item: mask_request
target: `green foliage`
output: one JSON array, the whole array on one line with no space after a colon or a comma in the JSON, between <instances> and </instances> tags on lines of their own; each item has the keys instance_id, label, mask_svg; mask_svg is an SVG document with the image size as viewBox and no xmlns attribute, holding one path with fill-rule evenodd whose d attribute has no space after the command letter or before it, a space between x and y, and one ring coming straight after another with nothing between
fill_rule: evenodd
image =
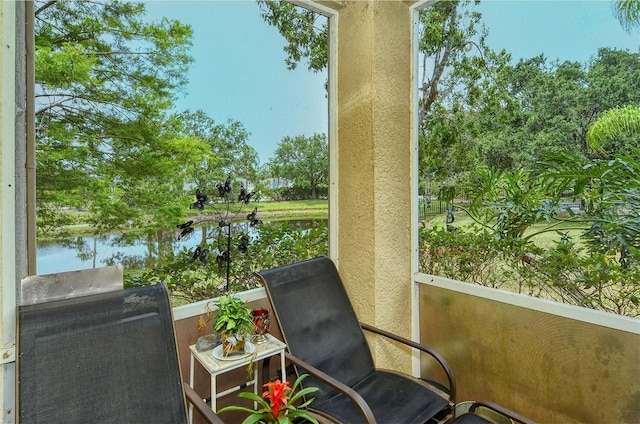
<instances>
[{"instance_id":1,"label":"green foliage","mask_svg":"<svg viewBox=\"0 0 640 424\"><path fill-rule=\"evenodd\" d=\"M501 170L533 169L538 161L548 155L555 155L564 152L590 158L593 152L588 149L587 130L596 118L609 109L620 106L640 104L640 93L635 89L640 83L640 54L604 48L599 50L588 63L550 61L542 55L510 64L504 52L490 56L494 58L490 67L476 66L468 67L461 66L440 84L437 98L423 123L423 131L420 135L420 172L423 179L464 178L466 172L482 165ZM618 132L615 138L607 140L603 146L610 157L637 144L637 139ZM472 61L472 56L460 62ZM479 92L475 86L483 86Z\"/></svg>"},{"instance_id":2,"label":"green foliage","mask_svg":"<svg viewBox=\"0 0 640 424\"><path fill-rule=\"evenodd\" d=\"M476 139L479 135L481 122L474 112L480 107L497 110L508 109L512 102L504 92L503 70L510 57L505 51L495 52L486 45L487 30L482 23L481 15L473 9L477 2L467 1L450 1L436 3L420 12L420 54L423 69L431 69L430 73L424 72L421 77L419 115L420 131L419 135L420 179L432 178L444 179L450 176L458 175L479 165L481 158Z\"/></svg>"},{"instance_id":3,"label":"green foliage","mask_svg":"<svg viewBox=\"0 0 640 424\"><path fill-rule=\"evenodd\" d=\"M588 208L580 219L589 223L589 229L585 237L592 251L612 256L626 268L640 264L640 179L640 150L635 148L628 154L618 154L613 160L601 160L585 161L570 155L562 155L551 157L542 164L546 171L542 175L542 182L558 192L567 188L572 188L576 197L584 199Z\"/></svg>"},{"instance_id":4,"label":"green foliage","mask_svg":"<svg viewBox=\"0 0 640 424\"><path fill-rule=\"evenodd\" d=\"M623 28L630 33L632 29L640 27L640 0L616 0L614 4L614 13Z\"/></svg>"},{"instance_id":5,"label":"green foliage","mask_svg":"<svg viewBox=\"0 0 640 424\"><path fill-rule=\"evenodd\" d=\"M251 308L247 306L243 300L239 298L231 296L223 296L213 300L213 306L217 308L217 313L214 318L213 329L217 333L221 334L224 338L235 335L244 336L253 334L255 327L251 317Z\"/></svg>"},{"instance_id":6,"label":"green foliage","mask_svg":"<svg viewBox=\"0 0 640 424\"><path fill-rule=\"evenodd\" d=\"M309 199L310 187L308 186L293 186L291 187L284 187L274 190L272 197L281 200L285 201L298 200L305 200ZM316 187L316 199L328 199L328 186L324 185Z\"/></svg>"},{"instance_id":7,"label":"green foliage","mask_svg":"<svg viewBox=\"0 0 640 424\"><path fill-rule=\"evenodd\" d=\"M586 137L587 144L594 150L607 156L610 156L616 152L624 150L624 139L630 140L628 145L638 145L640 140L640 107L631 105L621 107L617 107L605 111L599 119L592 123L588 130Z\"/></svg>"},{"instance_id":8,"label":"green foliage","mask_svg":"<svg viewBox=\"0 0 640 424\"><path fill-rule=\"evenodd\" d=\"M499 241L495 240L492 233L486 229L481 229L474 227L460 231L450 232L442 228L429 229L421 226L419 234L420 240L420 271L425 273L496 288L500 288L511 280L510 270L503 263L503 252L500 247L504 244Z\"/></svg>"},{"instance_id":9,"label":"green foliage","mask_svg":"<svg viewBox=\"0 0 640 424\"><path fill-rule=\"evenodd\" d=\"M520 170L514 173L507 171L499 171L481 166L468 180L464 180L454 189L450 189L446 191L447 196L440 195L445 200L452 202L454 195L461 195L472 200L468 205L456 205L460 209L466 211L476 223L485 227L493 232L496 239L505 239L522 238L526 230L534 224L541 222L552 223L560 212L564 211L560 204L562 193L558 192L556 197L549 196L548 188L540 184L537 176L528 171ZM556 224L550 224L550 230Z\"/></svg>"},{"instance_id":10,"label":"green foliage","mask_svg":"<svg viewBox=\"0 0 640 424\"><path fill-rule=\"evenodd\" d=\"M257 235L249 242L247 254L237 251L238 240L233 239L230 267L230 283L229 294L260 287L259 283L253 274L254 271L267 269L322 255L328 254L328 232L326 221L316 221L311 228L301 228L287 222L278 225L260 226L255 227ZM173 300L180 303L184 302L189 303L226 295L226 270L213 261L204 264L198 260L193 260L193 253L186 248L175 255L170 252L164 262L137 275L126 275L125 286L138 286L161 282L165 283L171 291ZM203 227L201 238L210 241L200 246L213 252L226 250L226 239L222 237L207 237Z\"/></svg>"},{"instance_id":11,"label":"green foliage","mask_svg":"<svg viewBox=\"0 0 640 424\"><path fill-rule=\"evenodd\" d=\"M490 231L473 227L459 228L454 232L447 232L444 228L420 229L420 271L430 274L554 300L561 302L634 317L640 317L640 267L622 267L611 255L589 253L582 247L566 236L549 248L542 248L520 238L507 238L495 239Z\"/></svg>"},{"instance_id":12,"label":"green foliage","mask_svg":"<svg viewBox=\"0 0 640 424\"><path fill-rule=\"evenodd\" d=\"M251 252L252 268L257 270L262 269L268 269L319 256L328 254L328 230L326 221L316 221L310 229L297 228L285 222L279 225L261 226L258 230L259 237L251 242Z\"/></svg>"},{"instance_id":13,"label":"green foliage","mask_svg":"<svg viewBox=\"0 0 640 424\"><path fill-rule=\"evenodd\" d=\"M168 19L153 23L144 23L144 4L118 1L36 1L35 35L36 91L37 190L39 231L55 231L60 225L72 222L80 210L85 221L100 231L157 228L176 221L181 188L192 172L191 164L203 159L207 152L195 139L163 137L161 129L165 111L185 84L188 67L192 60L188 53L192 36L190 27Z\"/></svg>"},{"instance_id":14,"label":"green foliage","mask_svg":"<svg viewBox=\"0 0 640 424\"><path fill-rule=\"evenodd\" d=\"M268 24L275 26L288 43L284 48L288 56L286 62L289 69L295 69L300 61L305 57L308 61L308 69L315 72L319 72L327 67L328 59L327 49L328 43L328 21L320 15L287 2L268 0L256 0L262 11L262 17Z\"/></svg>"},{"instance_id":15,"label":"green foliage","mask_svg":"<svg viewBox=\"0 0 640 424\"><path fill-rule=\"evenodd\" d=\"M623 267L610 255L598 253L589 253L568 237L562 237L553 248L545 250L526 267L521 267L520 272L521 277L527 280L529 289L533 294L580 306L636 317L640 316L640 288L637 283L640 276L640 268L636 267L632 269Z\"/></svg>"},{"instance_id":16,"label":"green foliage","mask_svg":"<svg viewBox=\"0 0 640 424\"><path fill-rule=\"evenodd\" d=\"M42 81L49 89L60 88L69 89L79 81L87 82L90 81L92 68L96 65L96 61L92 56L87 54L86 49L82 46L67 43L62 45L57 49L53 50L51 46L43 46L36 51L35 59L36 81Z\"/></svg>"},{"instance_id":17,"label":"green foliage","mask_svg":"<svg viewBox=\"0 0 640 424\"><path fill-rule=\"evenodd\" d=\"M637 177L640 173L640 150L632 149L629 155L618 154L613 160L587 160L580 156L566 153L550 155L541 163L537 173L521 170L514 173L483 168L477 170L474 177L459 184L455 188L442 191L441 197L450 202L456 194L472 199L469 205L458 205L459 209L465 210L476 223L492 231L496 239L528 240L543 232L555 231L560 223L571 223L573 227L585 229L584 240L592 251L612 255L625 267L639 263L640 235L640 181ZM572 190L574 199L581 199L586 208L578 213L564 206L565 192ZM546 227L524 237L525 232L535 224L545 222Z\"/></svg>"},{"instance_id":18,"label":"green foliage","mask_svg":"<svg viewBox=\"0 0 640 424\"><path fill-rule=\"evenodd\" d=\"M237 121L230 120L223 124L218 124L203 112L199 110L195 112L187 111L171 115L164 125L164 132L169 136L175 138L182 137L198 141L207 147L207 156L201 161L197 155L188 163L193 164L192 177L193 184L209 194L215 192L215 182L223 180L229 175L241 175L253 181L257 178L258 156L254 148L247 144L249 134L242 124Z\"/></svg>"},{"instance_id":19,"label":"green foliage","mask_svg":"<svg viewBox=\"0 0 640 424\"><path fill-rule=\"evenodd\" d=\"M513 173L506 171L499 172L486 168L480 169L474 178L454 189L443 190L450 200L461 194L470 198L471 204L456 206L465 211L481 227L459 228L450 234L441 229L421 232L421 269L426 272L495 287L499 286L497 282L510 282L511 289L572 304L633 316L640 316L640 287L638 281L640 265L640 168L640 150L635 148L628 154L618 153L612 160L588 159L566 153L548 156L535 174L523 171ZM542 233L559 232L561 227L584 230L576 242L566 233L552 247L536 245L536 240ZM571 189L575 198L583 200L585 208L577 212L563 206L564 194Z\"/></svg>"},{"instance_id":20,"label":"green foliage","mask_svg":"<svg viewBox=\"0 0 640 424\"><path fill-rule=\"evenodd\" d=\"M271 171L272 176L289 180L299 187L309 187L309 195L311 199L318 199L318 188L328 183L329 164L328 155L328 142L325 134L315 134L311 137L299 136L292 137L286 136L280 143L268 165Z\"/></svg>"}]
</instances>

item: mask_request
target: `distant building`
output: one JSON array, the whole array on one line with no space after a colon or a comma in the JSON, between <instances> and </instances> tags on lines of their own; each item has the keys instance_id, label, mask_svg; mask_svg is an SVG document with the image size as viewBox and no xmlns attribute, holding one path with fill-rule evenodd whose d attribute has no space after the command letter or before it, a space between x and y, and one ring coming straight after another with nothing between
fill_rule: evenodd
<instances>
[{"instance_id":1,"label":"distant building","mask_svg":"<svg viewBox=\"0 0 640 424\"><path fill-rule=\"evenodd\" d=\"M279 178L269 178L263 180L262 183L266 185L269 189L274 189L272 190L279 189L285 187L292 187L293 185L293 181L287 179Z\"/></svg>"}]
</instances>

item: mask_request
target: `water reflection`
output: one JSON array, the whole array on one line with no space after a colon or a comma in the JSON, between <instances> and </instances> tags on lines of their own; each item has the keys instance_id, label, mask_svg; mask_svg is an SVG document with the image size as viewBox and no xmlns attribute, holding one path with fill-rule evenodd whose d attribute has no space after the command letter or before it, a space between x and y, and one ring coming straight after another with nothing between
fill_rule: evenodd
<instances>
[{"instance_id":1,"label":"water reflection","mask_svg":"<svg viewBox=\"0 0 640 424\"><path fill-rule=\"evenodd\" d=\"M181 240L177 240L176 236L177 232L173 230L163 230L141 237L134 238L121 234L113 234L102 236L86 236L76 237L67 242L51 240L38 242L37 255L37 274L47 274L114 265L122 265L125 269L150 268L160 262L170 254L180 252L183 248L191 249L200 244L205 239L215 237L220 227L216 225L198 227L192 235ZM256 230L243 223L234 224L234 230L247 232L251 238L256 236ZM294 220L287 223L297 228L310 228L315 220ZM282 225L281 221L273 222L265 221L262 225Z\"/></svg>"}]
</instances>

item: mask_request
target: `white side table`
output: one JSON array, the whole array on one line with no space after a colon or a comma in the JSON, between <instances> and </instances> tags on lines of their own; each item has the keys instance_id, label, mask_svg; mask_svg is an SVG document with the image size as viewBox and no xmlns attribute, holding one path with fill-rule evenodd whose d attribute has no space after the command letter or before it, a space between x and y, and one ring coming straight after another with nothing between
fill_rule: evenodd
<instances>
[{"instance_id":1,"label":"white side table","mask_svg":"<svg viewBox=\"0 0 640 424\"><path fill-rule=\"evenodd\" d=\"M211 383L211 406L213 411L217 412L217 399L228 394L238 391L253 384L254 393L258 395L258 373L257 362L263 359L269 358L273 356L280 355L280 364L282 375L282 380L286 382L285 363L285 352L286 344L267 333L267 341L256 345L256 353L238 359L230 360L223 360L215 358L212 350L201 352L196 349L195 345L190 345L190 386L194 389L194 377L195 359L210 373ZM253 379L242 384L220 392L217 391L217 376L238 368L250 366L251 361L255 361L253 375ZM189 404L189 422L193 422L193 406Z\"/></svg>"}]
</instances>

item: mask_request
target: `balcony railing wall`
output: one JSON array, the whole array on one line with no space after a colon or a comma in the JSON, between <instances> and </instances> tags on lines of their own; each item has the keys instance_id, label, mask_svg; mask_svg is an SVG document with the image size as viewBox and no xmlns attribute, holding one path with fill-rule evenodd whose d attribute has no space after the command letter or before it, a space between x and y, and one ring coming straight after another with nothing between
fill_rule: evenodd
<instances>
[{"instance_id":1,"label":"balcony railing wall","mask_svg":"<svg viewBox=\"0 0 640 424\"><path fill-rule=\"evenodd\" d=\"M420 341L437 349L450 362L458 382L458 401L486 399L497 402L543 423L637 423L640 416L640 320L556 303L423 274L416 274L419 298ZM197 323L206 302L176 307L174 312L183 375L188 379L189 361L188 346L204 333L197 331ZM253 306L270 308L263 288L239 294ZM435 377L445 382L443 375L437 375L437 366L424 357L420 361L423 377ZM209 393L209 379L205 371L197 369L196 388L202 393ZM230 375L223 384L234 385L244 377L242 369L237 375ZM221 400L222 405L237 403L238 399L233 395ZM282 337L274 322L271 329L275 336ZM275 375L275 367L270 374Z\"/></svg>"},{"instance_id":2,"label":"balcony railing wall","mask_svg":"<svg viewBox=\"0 0 640 424\"><path fill-rule=\"evenodd\" d=\"M484 399L494 401L543 423L637 423L640 418L640 320L557 303L418 273L420 332L421 342L433 347L444 355L451 364L458 383L458 401ZM420 365L423 376L431 375L432 365L423 358Z\"/></svg>"}]
</instances>

